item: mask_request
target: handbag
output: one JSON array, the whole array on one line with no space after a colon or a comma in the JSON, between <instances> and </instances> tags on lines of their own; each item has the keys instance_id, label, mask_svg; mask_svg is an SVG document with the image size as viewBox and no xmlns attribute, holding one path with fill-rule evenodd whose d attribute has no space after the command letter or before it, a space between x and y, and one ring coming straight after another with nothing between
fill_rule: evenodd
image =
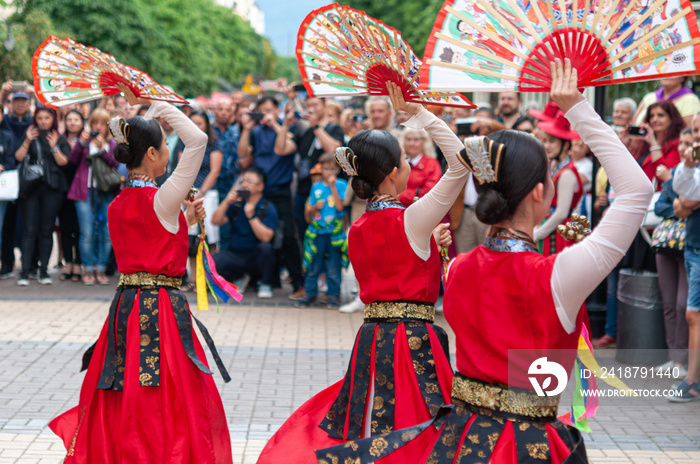
<instances>
[{"instance_id":1,"label":"handbag","mask_svg":"<svg viewBox=\"0 0 700 464\"><path fill-rule=\"evenodd\" d=\"M686 219L679 219L669 218L660 223L654 230L651 241L651 246L652 250L658 253L672 255L678 255L683 253L686 235Z\"/></svg>"},{"instance_id":2,"label":"handbag","mask_svg":"<svg viewBox=\"0 0 700 464\"><path fill-rule=\"evenodd\" d=\"M91 155L86 158L86 164L92 168L93 184L99 192L110 192L117 189L122 184L122 177L115 169L108 165L104 159L98 154Z\"/></svg>"},{"instance_id":3,"label":"handbag","mask_svg":"<svg viewBox=\"0 0 700 464\"><path fill-rule=\"evenodd\" d=\"M0 201L13 201L18 199L19 191L19 172L16 170L7 170L0 173Z\"/></svg>"},{"instance_id":4,"label":"handbag","mask_svg":"<svg viewBox=\"0 0 700 464\"><path fill-rule=\"evenodd\" d=\"M36 139L34 142L37 150L38 159L36 163L30 163L30 157L28 152L18 166L19 185L19 197L26 199L43 183L44 170L41 146Z\"/></svg>"}]
</instances>

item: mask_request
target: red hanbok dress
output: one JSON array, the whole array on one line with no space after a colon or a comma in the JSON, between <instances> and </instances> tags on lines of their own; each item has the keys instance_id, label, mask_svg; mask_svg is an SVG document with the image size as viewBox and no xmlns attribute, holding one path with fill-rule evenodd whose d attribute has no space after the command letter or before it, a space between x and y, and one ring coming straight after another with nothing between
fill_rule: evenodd
<instances>
[{"instance_id":1,"label":"red hanbok dress","mask_svg":"<svg viewBox=\"0 0 700 464\"><path fill-rule=\"evenodd\" d=\"M485 244L466 254L459 255L451 265L446 283L444 301L445 315L454 331L457 342L457 367L452 394L452 405L442 407L435 420L383 436L318 451L318 464L351 462L384 464L406 449L414 450L412 457L404 462L424 464L474 463L515 464L535 463L568 464L587 462L583 442L579 431L556 420L558 397L537 398L527 375L532 362L543 357L560 364L569 373L573 367L583 314L579 312L574 332L566 333L559 320L552 295L551 278L556 256L544 257L533 246L517 240L488 238ZM418 441L431 443L421 448L414 445Z\"/></svg>"},{"instance_id":2,"label":"red hanbok dress","mask_svg":"<svg viewBox=\"0 0 700 464\"><path fill-rule=\"evenodd\" d=\"M542 255L549 256L561 251L565 248L574 244L574 241L568 241L555 230L551 234L542 240ZM556 172L552 179L553 183L556 187L562 174L567 171L571 171L576 176L577 184L577 188L574 193L569 211L569 215L579 202L584 192L583 185L574 163L569 161ZM556 209L558 196L558 189L557 189L551 205L550 211L552 212ZM571 223L571 218L567 217L563 224Z\"/></svg>"},{"instance_id":3,"label":"red hanbok dress","mask_svg":"<svg viewBox=\"0 0 700 464\"><path fill-rule=\"evenodd\" d=\"M261 454L258 463L316 463L315 450L370 436L378 436L432 419L442 404L449 402L453 375L449 360L447 335L442 328L433 324L434 306L439 294L441 261L437 246L431 238L430 258L426 262L415 254L406 236L404 225L404 207L398 202L370 202L365 213L354 223L349 232L349 256L360 285L362 301L367 304L364 323L358 332L345 378L314 396L297 410L270 440ZM392 462L404 462L414 448L406 447L390 457ZM423 449L429 443L416 441L417 449Z\"/></svg>"},{"instance_id":4,"label":"red hanbok dress","mask_svg":"<svg viewBox=\"0 0 700 464\"><path fill-rule=\"evenodd\" d=\"M185 296L180 292L178 282L185 271L188 247L187 223L180 213L178 233L173 234L164 229L152 206L157 189L150 186L125 188L111 204L108 211L110 234L122 279L89 363L80 394L79 405L53 420L48 426L63 440L67 450L66 463L134 464L215 463L232 464L230 437L222 403L207 363L205 354L194 331L192 321L203 327L191 314ZM226 374L205 327L202 333L226 379ZM154 281L145 286L143 276Z\"/></svg>"}]
</instances>

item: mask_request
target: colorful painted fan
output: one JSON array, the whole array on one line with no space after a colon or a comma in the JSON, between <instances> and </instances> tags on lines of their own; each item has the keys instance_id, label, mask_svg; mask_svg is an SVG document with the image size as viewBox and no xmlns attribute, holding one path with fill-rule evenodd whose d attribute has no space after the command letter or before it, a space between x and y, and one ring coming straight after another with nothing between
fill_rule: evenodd
<instances>
[{"instance_id":1,"label":"colorful painted fan","mask_svg":"<svg viewBox=\"0 0 700 464\"><path fill-rule=\"evenodd\" d=\"M421 70L420 89L439 91L548 91L550 87L550 63L556 58L569 58L578 71L579 87L596 86L697 74L700 61L700 34L690 0L448 0L441 10L426 47L425 64Z\"/></svg>"},{"instance_id":2,"label":"colorful painted fan","mask_svg":"<svg viewBox=\"0 0 700 464\"><path fill-rule=\"evenodd\" d=\"M92 47L87 47L70 39L59 39L51 36L35 51L32 62L32 70L34 77L34 87L41 102L52 107L59 107L121 93L116 84L121 83L128 85L137 97L176 103L186 103L184 99L153 80L149 75L138 70L120 63L112 56Z\"/></svg>"},{"instance_id":3,"label":"colorful painted fan","mask_svg":"<svg viewBox=\"0 0 700 464\"><path fill-rule=\"evenodd\" d=\"M304 20L299 30L296 53L304 85L311 96L327 97L332 96L387 95L386 82L392 81L402 88L406 101L447 106L476 107L459 93L453 92L442 93L421 91L417 88L421 63L408 44L403 41L399 32L368 16L363 12L336 3L313 11Z\"/></svg>"}]
</instances>

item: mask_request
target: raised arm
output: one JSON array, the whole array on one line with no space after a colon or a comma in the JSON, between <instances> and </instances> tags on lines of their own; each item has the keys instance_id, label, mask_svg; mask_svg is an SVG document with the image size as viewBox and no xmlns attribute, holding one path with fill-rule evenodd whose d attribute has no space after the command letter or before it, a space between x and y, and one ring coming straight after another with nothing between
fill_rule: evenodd
<instances>
[{"instance_id":1,"label":"raised arm","mask_svg":"<svg viewBox=\"0 0 700 464\"><path fill-rule=\"evenodd\" d=\"M429 192L407 208L405 215L405 229L406 235L413 250L421 259L426 260L430 257L430 242L433 230L450 209L454 203L468 177L468 170L458 160L457 153L465 148L463 144L446 123L419 105L405 102L396 84L388 86L394 109L398 111L404 111L414 115L404 125L411 128L425 129L440 148L448 163L448 169L438 182Z\"/></svg>"},{"instance_id":2,"label":"raised arm","mask_svg":"<svg viewBox=\"0 0 700 464\"><path fill-rule=\"evenodd\" d=\"M146 114L144 118L151 119L158 117L162 118L175 130L185 147L180 160L176 168L168 179L155 195L154 204L154 209L162 225L171 233L177 233L179 226L178 218L180 213L180 208L195 180L200 168L207 144L208 138L184 113L168 103L154 101Z\"/></svg>"},{"instance_id":3,"label":"raised arm","mask_svg":"<svg viewBox=\"0 0 700 464\"><path fill-rule=\"evenodd\" d=\"M592 107L576 89L576 71L567 63L570 75L564 70L564 77L559 79L553 71L553 82L552 98L563 109L572 125L599 160L608 175L610 183L616 193L616 199L592 234L578 244L568 248L556 256L551 281L555 306L561 322L567 332L573 333L578 312L585 299L615 267L622 258L636 236L652 196L652 185L637 163L610 127L604 123Z\"/></svg>"}]
</instances>

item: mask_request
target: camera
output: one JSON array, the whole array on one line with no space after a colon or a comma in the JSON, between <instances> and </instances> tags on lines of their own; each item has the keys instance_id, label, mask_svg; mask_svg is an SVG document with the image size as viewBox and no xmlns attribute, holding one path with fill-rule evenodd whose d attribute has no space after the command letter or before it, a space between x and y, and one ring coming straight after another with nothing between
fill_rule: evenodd
<instances>
[{"instance_id":1,"label":"camera","mask_svg":"<svg viewBox=\"0 0 700 464\"><path fill-rule=\"evenodd\" d=\"M457 136L462 137L466 137L475 135L472 130L472 124L477 121L477 117L467 117L465 118L459 118L455 119L455 123L457 128Z\"/></svg>"},{"instance_id":2,"label":"camera","mask_svg":"<svg viewBox=\"0 0 700 464\"><path fill-rule=\"evenodd\" d=\"M12 85L12 92L21 92L25 91L27 87L27 83L25 82L13 82Z\"/></svg>"},{"instance_id":3,"label":"camera","mask_svg":"<svg viewBox=\"0 0 700 464\"><path fill-rule=\"evenodd\" d=\"M692 150L692 155L694 160L700 160L700 146L694 146Z\"/></svg>"},{"instance_id":4,"label":"camera","mask_svg":"<svg viewBox=\"0 0 700 464\"><path fill-rule=\"evenodd\" d=\"M90 136L91 138L95 138L100 135L99 131L95 130L91 130L90 132Z\"/></svg>"},{"instance_id":5,"label":"camera","mask_svg":"<svg viewBox=\"0 0 700 464\"><path fill-rule=\"evenodd\" d=\"M263 119L264 115L263 113L259 112L250 112L248 113L247 113L251 120L252 120L259 123Z\"/></svg>"},{"instance_id":6,"label":"camera","mask_svg":"<svg viewBox=\"0 0 700 464\"><path fill-rule=\"evenodd\" d=\"M245 189L237 189L236 192L238 200L239 201L243 202L247 202L249 200L251 192L249 190Z\"/></svg>"},{"instance_id":7,"label":"camera","mask_svg":"<svg viewBox=\"0 0 700 464\"><path fill-rule=\"evenodd\" d=\"M48 135L51 131L47 129L38 129L40 138L47 138Z\"/></svg>"},{"instance_id":8,"label":"camera","mask_svg":"<svg viewBox=\"0 0 700 464\"><path fill-rule=\"evenodd\" d=\"M366 116L362 114L357 114L353 116L353 120L354 122L361 123L367 120L367 116Z\"/></svg>"},{"instance_id":9,"label":"camera","mask_svg":"<svg viewBox=\"0 0 700 464\"><path fill-rule=\"evenodd\" d=\"M300 119L304 119L304 113L303 113L299 111L294 111L294 118L298 120Z\"/></svg>"},{"instance_id":10,"label":"camera","mask_svg":"<svg viewBox=\"0 0 700 464\"><path fill-rule=\"evenodd\" d=\"M628 134L632 136L644 136L647 134L647 130L645 128L638 126L629 126L628 129Z\"/></svg>"}]
</instances>

